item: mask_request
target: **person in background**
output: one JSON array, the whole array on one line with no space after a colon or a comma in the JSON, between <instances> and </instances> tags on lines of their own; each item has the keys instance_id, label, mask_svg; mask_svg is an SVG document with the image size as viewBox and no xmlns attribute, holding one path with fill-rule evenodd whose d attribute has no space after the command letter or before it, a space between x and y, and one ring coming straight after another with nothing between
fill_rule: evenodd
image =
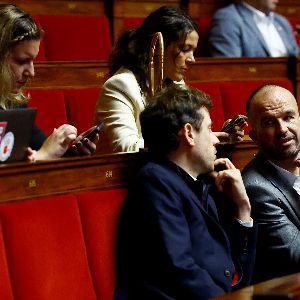
<instances>
[{"instance_id":1,"label":"person in background","mask_svg":"<svg viewBox=\"0 0 300 300\"><path fill-rule=\"evenodd\" d=\"M252 216L258 224L259 228L258 232L257 255L254 278L254 282L258 282L300 271L300 168L299 154L300 146L300 121L297 103L291 92L284 88L277 85L269 84L258 88L249 98L247 104L248 119L252 128L249 134L259 148L259 152L255 157L244 169L242 173L244 182L252 207Z\"/></svg>"},{"instance_id":2,"label":"person in background","mask_svg":"<svg viewBox=\"0 0 300 300\"><path fill-rule=\"evenodd\" d=\"M290 24L286 18L272 11L276 8L278 0L245 0L240 3L233 3L226 7L219 9L214 15L211 29L209 33L209 47L211 56L230 57L272 57L295 56L300 54L300 49L297 43Z\"/></svg>"},{"instance_id":3,"label":"person in background","mask_svg":"<svg viewBox=\"0 0 300 300\"><path fill-rule=\"evenodd\" d=\"M113 50L110 57L110 67L109 78L104 84L99 98L96 107L94 122L97 124L101 121L105 123L105 128L101 137L102 142L96 152L105 153L135 151L139 151L140 148L144 148L144 142L141 131L139 115L144 110L146 103L146 99L149 94L149 87L148 72L150 45L153 37L156 32L162 32L164 45L163 87L173 82L180 84L184 84L185 75L191 64L195 62L194 53L197 47L199 36L199 30L197 25L191 17L187 15L184 11L174 7L163 6L153 12L147 17L139 28L128 30L120 37ZM243 131L239 129L232 134L239 140L243 135ZM223 137L228 138L228 133L219 133L219 138Z\"/></svg>"},{"instance_id":4,"label":"person in background","mask_svg":"<svg viewBox=\"0 0 300 300\"><path fill-rule=\"evenodd\" d=\"M34 60L38 53L42 32L37 25L31 15L30 15L14 5L8 4L0 4L0 102L0 109L12 109L21 107L26 109L27 105L28 96L23 92L23 88L26 84L34 75ZM53 159L61 157L65 154L67 150L75 141L80 139L83 135L77 136L77 129L73 126L65 124L54 130L52 134L47 138L43 132L35 126L34 127L27 157L31 161ZM71 155L91 155L96 149L96 143L99 137L97 135L94 140L83 139L72 148Z\"/></svg>"},{"instance_id":5,"label":"person in background","mask_svg":"<svg viewBox=\"0 0 300 300\"><path fill-rule=\"evenodd\" d=\"M209 96L198 90L173 83L149 100L145 109L141 114L141 128L150 159L139 171L125 202L119 222L117 244L117 286L115 291L114 300L150 299L171 300L202 300L222 294L249 284L254 263L257 228L250 216L251 206L245 190L240 172L227 158L216 159L216 145L220 142L211 129L212 124L209 113L212 104ZM214 171L216 166L223 170Z\"/></svg>"}]
</instances>

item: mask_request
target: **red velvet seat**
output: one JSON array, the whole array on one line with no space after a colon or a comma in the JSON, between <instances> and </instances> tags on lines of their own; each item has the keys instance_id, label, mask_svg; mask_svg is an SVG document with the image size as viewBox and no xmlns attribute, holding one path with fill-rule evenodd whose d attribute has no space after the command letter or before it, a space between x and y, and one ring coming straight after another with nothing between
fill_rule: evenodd
<instances>
[{"instance_id":1,"label":"red velvet seat","mask_svg":"<svg viewBox=\"0 0 300 300\"><path fill-rule=\"evenodd\" d=\"M46 59L50 61L55 61L106 60L108 59L111 49L111 38L108 20L106 16L87 16L83 15L79 16L72 16L68 15L64 16L46 16L39 16L42 27L45 31L45 35L44 39L45 45Z\"/></svg>"},{"instance_id":2,"label":"red velvet seat","mask_svg":"<svg viewBox=\"0 0 300 300\"><path fill-rule=\"evenodd\" d=\"M127 190L123 189L106 190L93 192L77 194L79 208L82 220L82 225L91 272L97 297L102 300L112 300L116 282L116 275L115 254L117 230L118 221L120 212L127 194Z\"/></svg>"},{"instance_id":3,"label":"red velvet seat","mask_svg":"<svg viewBox=\"0 0 300 300\"><path fill-rule=\"evenodd\" d=\"M44 61L46 60L45 53L45 48L44 41L43 36L40 42L39 52L38 55L35 60L39 62ZM34 16L34 19L36 23L37 23L39 27L41 27L40 23L40 19L39 16Z\"/></svg>"},{"instance_id":4,"label":"red velvet seat","mask_svg":"<svg viewBox=\"0 0 300 300\"><path fill-rule=\"evenodd\" d=\"M31 90L30 92L31 98L28 103L29 107L37 107L38 109L36 120L36 125L42 130L43 130L46 135L50 135L53 131L53 129L59 127L60 125L68 123L66 111L64 95L63 90Z\"/></svg>"},{"instance_id":5,"label":"red velvet seat","mask_svg":"<svg viewBox=\"0 0 300 300\"><path fill-rule=\"evenodd\" d=\"M143 21L144 21L145 18L141 17L125 17L123 21L124 23L124 28L137 28L141 26Z\"/></svg>"},{"instance_id":6,"label":"red velvet seat","mask_svg":"<svg viewBox=\"0 0 300 300\"><path fill-rule=\"evenodd\" d=\"M198 47L198 51L197 55L202 56L209 56L209 50L207 46L208 44L208 39L209 31L211 27L212 21L212 17L210 16L206 16L208 17L202 17L197 20L197 21L199 28L200 33L199 36Z\"/></svg>"},{"instance_id":7,"label":"red velvet seat","mask_svg":"<svg viewBox=\"0 0 300 300\"><path fill-rule=\"evenodd\" d=\"M66 105L68 123L76 127L79 133L83 132L92 127L95 109L100 90L100 88L84 88L80 89L70 89L64 90Z\"/></svg>"},{"instance_id":8,"label":"red velvet seat","mask_svg":"<svg viewBox=\"0 0 300 300\"><path fill-rule=\"evenodd\" d=\"M13 290L14 299L31 300L64 300L68 299L97 300L90 272L83 235L81 220L76 198L73 194L42 199L37 199L11 204L0 204L0 217L3 229L5 247L10 278ZM1 268L0 273L4 272Z\"/></svg>"},{"instance_id":9,"label":"red velvet seat","mask_svg":"<svg viewBox=\"0 0 300 300\"><path fill-rule=\"evenodd\" d=\"M214 131L218 131L221 129L224 122L224 113L222 99L220 90L219 83L214 82L210 83L205 83L193 82L189 85L203 91L211 96L212 101L213 103L213 107L211 111L210 110L210 114L213 124L213 129Z\"/></svg>"},{"instance_id":10,"label":"red velvet seat","mask_svg":"<svg viewBox=\"0 0 300 300\"><path fill-rule=\"evenodd\" d=\"M292 83L288 80L258 80L254 81L230 82L223 82L219 83L220 85L221 95L223 103L224 115L226 120L232 118L238 114L242 114L246 115L246 103L248 98L254 90L263 85L269 83L274 83L282 86L288 89L293 92ZM249 127L244 130L247 135L249 131Z\"/></svg>"}]
</instances>

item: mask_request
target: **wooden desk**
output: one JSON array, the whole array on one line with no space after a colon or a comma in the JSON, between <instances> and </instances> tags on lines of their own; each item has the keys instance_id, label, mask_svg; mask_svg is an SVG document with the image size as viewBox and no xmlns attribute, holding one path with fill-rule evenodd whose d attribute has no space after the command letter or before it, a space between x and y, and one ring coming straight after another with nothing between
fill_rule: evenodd
<instances>
[{"instance_id":1,"label":"wooden desk","mask_svg":"<svg viewBox=\"0 0 300 300\"><path fill-rule=\"evenodd\" d=\"M286 276L285 277L277 278L261 283L245 288L239 290L225 295L213 298L215 300L260 300L272 300L270 299L277 300L289 300L287 299L293 300L300 299L300 272L295 274Z\"/></svg>"},{"instance_id":2,"label":"wooden desk","mask_svg":"<svg viewBox=\"0 0 300 300\"><path fill-rule=\"evenodd\" d=\"M28 89L32 89L43 88L51 89L75 87L101 87L103 83L107 77L108 71L108 61L86 61L84 62L35 62L35 76L30 82L27 86Z\"/></svg>"},{"instance_id":3,"label":"wooden desk","mask_svg":"<svg viewBox=\"0 0 300 300\"><path fill-rule=\"evenodd\" d=\"M0 164L0 202L26 199L46 196L101 189L109 189L121 187L127 187L134 174L146 157L146 153L122 153L110 155L69 158L64 158L56 160L32 163L25 162L6 164ZM220 146L220 155L230 158L237 167L241 168L250 160L257 149L253 143L250 141L233 145Z\"/></svg>"}]
</instances>

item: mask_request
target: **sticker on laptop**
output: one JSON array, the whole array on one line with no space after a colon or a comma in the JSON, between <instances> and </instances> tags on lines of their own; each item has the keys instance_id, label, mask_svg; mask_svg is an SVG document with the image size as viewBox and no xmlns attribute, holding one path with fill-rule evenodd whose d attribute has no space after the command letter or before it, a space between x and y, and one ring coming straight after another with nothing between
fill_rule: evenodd
<instances>
[{"instance_id":1,"label":"sticker on laptop","mask_svg":"<svg viewBox=\"0 0 300 300\"><path fill-rule=\"evenodd\" d=\"M6 161L10 156L13 149L14 143L14 134L11 132L7 132L4 136L1 141L0 148L0 161Z\"/></svg>"},{"instance_id":2,"label":"sticker on laptop","mask_svg":"<svg viewBox=\"0 0 300 300\"><path fill-rule=\"evenodd\" d=\"M6 130L7 122L0 122L0 144L1 142L1 141L4 135Z\"/></svg>"}]
</instances>

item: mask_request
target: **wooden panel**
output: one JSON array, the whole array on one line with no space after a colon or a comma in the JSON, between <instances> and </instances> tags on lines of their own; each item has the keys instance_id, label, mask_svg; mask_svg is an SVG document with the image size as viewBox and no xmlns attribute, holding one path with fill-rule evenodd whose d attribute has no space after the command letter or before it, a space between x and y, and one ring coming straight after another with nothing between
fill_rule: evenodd
<instances>
[{"instance_id":1,"label":"wooden panel","mask_svg":"<svg viewBox=\"0 0 300 300\"><path fill-rule=\"evenodd\" d=\"M94 62L35 62L35 76L28 85L27 87L31 89L34 88L57 88L80 87L98 87L102 85L107 76L108 70L108 62L104 61L100 61Z\"/></svg>"},{"instance_id":2,"label":"wooden panel","mask_svg":"<svg viewBox=\"0 0 300 300\"><path fill-rule=\"evenodd\" d=\"M232 0L190 0L188 6L188 12L192 17L196 18L209 16L213 16L216 10L232 3Z\"/></svg>"},{"instance_id":3,"label":"wooden panel","mask_svg":"<svg viewBox=\"0 0 300 300\"><path fill-rule=\"evenodd\" d=\"M21 8L33 15L105 15L105 7L104 0L94 0L78 1L56 0L15 0L14 3ZM7 1L0 1L0 3L7 3Z\"/></svg>"},{"instance_id":4,"label":"wooden panel","mask_svg":"<svg viewBox=\"0 0 300 300\"><path fill-rule=\"evenodd\" d=\"M145 161L147 154L143 152L139 153L124 153L101 156L96 155L88 157L66 158L50 161L31 163L24 162L7 164L0 164L0 202L26 199L84 191L89 191L101 189L109 189L123 187L127 187L140 165ZM236 144L221 145L218 149L220 157L229 157L237 167L242 168L253 156L257 149L253 142L249 141Z\"/></svg>"},{"instance_id":5,"label":"wooden panel","mask_svg":"<svg viewBox=\"0 0 300 300\"><path fill-rule=\"evenodd\" d=\"M150 14L153 11L164 5L170 5L179 7L179 0L150 0L152 1L144 0L115 0L113 8L113 19L114 41L116 41L124 29L124 18L129 17L140 17L144 18Z\"/></svg>"},{"instance_id":6,"label":"wooden panel","mask_svg":"<svg viewBox=\"0 0 300 300\"><path fill-rule=\"evenodd\" d=\"M293 300L299 299L300 293L300 272L295 274L286 276L279 278L274 279L245 288L239 290L225 295L213 298L211 299L218 300L250 300L255 299L259 300L268 299L287 299Z\"/></svg>"},{"instance_id":7,"label":"wooden panel","mask_svg":"<svg viewBox=\"0 0 300 300\"><path fill-rule=\"evenodd\" d=\"M100 189L108 189L122 187L126 187L131 177L138 160L141 157L137 154L122 153L122 154L107 156L96 156L61 159L54 161L30 163L25 162L21 163L4 164L0 165L0 202L25 199L83 191L88 191Z\"/></svg>"},{"instance_id":8,"label":"wooden panel","mask_svg":"<svg viewBox=\"0 0 300 300\"><path fill-rule=\"evenodd\" d=\"M285 79L289 78L289 73L288 58L197 58L196 63L191 66L187 74L186 79L187 82L195 81L202 82L234 81L252 80L261 79Z\"/></svg>"},{"instance_id":9,"label":"wooden panel","mask_svg":"<svg viewBox=\"0 0 300 300\"><path fill-rule=\"evenodd\" d=\"M276 12L285 16L288 18L291 17L296 17L300 18L300 1L298 0L281 0L283 1L279 1L278 6L277 4Z\"/></svg>"}]
</instances>

